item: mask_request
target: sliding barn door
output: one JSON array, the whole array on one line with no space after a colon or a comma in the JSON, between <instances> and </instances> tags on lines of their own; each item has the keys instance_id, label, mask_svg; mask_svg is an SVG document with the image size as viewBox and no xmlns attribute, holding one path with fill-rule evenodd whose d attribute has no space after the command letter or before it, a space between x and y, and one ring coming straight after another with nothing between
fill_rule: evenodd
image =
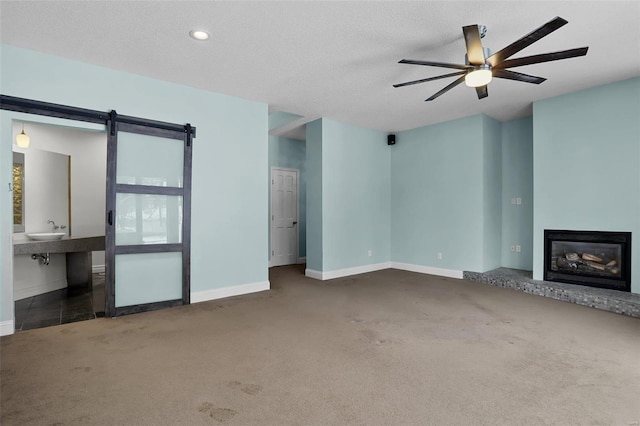
<instances>
[{"instance_id":1,"label":"sliding barn door","mask_svg":"<svg viewBox=\"0 0 640 426\"><path fill-rule=\"evenodd\" d=\"M106 277L105 288L107 317L190 303L190 215L191 151L192 131L189 125L182 127L153 122L134 124L112 113L109 125L106 244Z\"/></svg>"}]
</instances>

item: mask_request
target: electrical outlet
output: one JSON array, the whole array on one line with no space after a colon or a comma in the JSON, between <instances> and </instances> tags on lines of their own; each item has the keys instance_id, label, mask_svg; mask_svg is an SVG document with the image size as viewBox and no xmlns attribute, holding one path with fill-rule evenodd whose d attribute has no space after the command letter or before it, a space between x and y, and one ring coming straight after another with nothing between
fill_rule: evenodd
<instances>
[{"instance_id":1,"label":"electrical outlet","mask_svg":"<svg viewBox=\"0 0 640 426\"><path fill-rule=\"evenodd\" d=\"M516 198L516 203L517 205L521 205L522 203L522 201L520 197Z\"/></svg>"},{"instance_id":2,"label":"electrical outlet","mask_svg":"<svg viewBox=\"0 0 640 426\"><path fill-rule=\"evenodd\" d=\"M516 245L515 248L517 253L521 252L521 247L520 245Z\"/></svg>"},{"instance_id":3,"label":"electrical outlet","mask_svg":"<svg viewBox=\"0 0 640 426\"><path fill-rule=\"evenodd\" d=\"M442 260L443 256L442 258L442 254L443 253L439 252L437 254L437 260Z\"/></svg>"},{"instance_id":4,"label":"electrical outlet","mask_svg":"<svg viewBox=\"0 0 640 426\"><path fill-rule=\"evenodd\" d=\"M511 200L511 204L515 205L516 203L516 198L512 198Z\"/></svg>"},{"instance_id":5,"label":"electrical outlet","mask_svg":"<svg viewBox=\"0 0 640 426\"><path fill-rule=\"evenodd\" d=\"M515 247L513 244L511 247L511 252L515 252Z\"/></svg>"},{"instance_id":6,"label":"electrical outlet","mask_svg":"<svg viewBox=\"0 0 640 426\"><path fill-rule=\"evenodd\" d=\"M368 250L368 256L371 257L372 255L372 250Z\"/></svg>"}]
</instances>

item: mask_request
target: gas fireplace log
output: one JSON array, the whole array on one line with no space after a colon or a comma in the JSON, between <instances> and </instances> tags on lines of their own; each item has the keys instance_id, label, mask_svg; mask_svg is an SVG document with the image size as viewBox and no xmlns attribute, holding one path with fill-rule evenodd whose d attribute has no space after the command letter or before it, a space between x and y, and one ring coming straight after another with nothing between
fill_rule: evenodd
<instances>
[{"instance_id":1,"label":"gas fireplace log","mask_svg":"<svg viewBox=\"0 0 640 426\"><path fill-rule=\"evenodd\" d=\"M591 263L601 262L603 260L595 256L585 253L581 255L577 253L566 253L565 256L568 261L572 263L580 264L588 266L592 266L589 264ZM599 259L598 261L590 260L588 259L595 259Z\"/></svg>"},{"instance_id":2,"label":"gas fireplace log","mask_svg":"<svg viewBox=\"0 0 640 426\"><path fill-rule=\"evenodd\" d=\"M592 255L588 253L583 253L582 255L582 259L589 261L595 262L602 263L603 259L600 258L594 255Z\"/></svg>"},{"instance_id":3,"label":"gas fireplace log","mask_svg":"<svg viewBox=\"0 0 640 426\"><path fill-rule=\"evenodd\" d=\"M566 256L565 254L566 259L572 262L575 262L580 260L580 258L577 253L566 253Z\"/></svg>"},{"instance_id":4,"label":"gas fireplace log","mask_svg":"<svg viewBox=\"0 0 640 426\"><path fill-rule=\"evenodd\" d=\"M587 265L593 268L604 272L606 268L606 266L602 264L594 262L588 261L587 260Z\"/></svg>"},{"instance_id":5,"label":"gas fireplace log","mask_svg":"<svg viewBox=\"0 0 640 426\"><path fill-rule=\"evenodd\" d=\"M578 268L578 266L576 262L572 262L563 257L558 257L556 262L558 267L564 269L570 269L574 270Z\"/></svg>"},{"instance_id":6,"label":"gas fireplace log","mask_svg":"<svg viewBox=\"0 0 640 426\"><path fill-rule=\"evenodd\" d=\"M609 262L605 265L608 267L613 267L617 265L617 264L616 260L613 260Z\"/></svg>"}]
</instances>

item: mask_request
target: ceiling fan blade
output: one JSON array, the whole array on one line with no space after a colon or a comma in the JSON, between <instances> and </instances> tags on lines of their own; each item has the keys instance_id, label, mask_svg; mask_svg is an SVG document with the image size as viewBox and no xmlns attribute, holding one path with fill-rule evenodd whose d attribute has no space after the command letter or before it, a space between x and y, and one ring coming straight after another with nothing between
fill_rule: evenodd
<instances>
[{"instance_id":1,"label":"ceiling fan blade","mask_svg":"<svg viewBox=\"0 0 640 426\"><path fill-rule=\"evenodd\" d=\"M478 96L478 99L482 99L487 97L488 95L487 85L482 86L476 87L476 91Z\"/></svg>"},{"instance_id":2,"label":"ceiling fan blade","mask_svg":"<svg viewBox=\"0 0 640 426\"><path fill-rule=\"evenodd\" d=\"M527 65L559 60L582 56L586 55L588 48L586 47L573 49L530 56L503 61L494 67L494 69L502 69L522 66Z\"/></svg>"},{"instance_id":3,"label":"ceiling fan blade","mask_svg":"<svg viewBox=\"0 0 640 426\"><path fill-rule=\"evenodd\" d=\"M399 84L394 84L393 87L397 88L426 82L458 75L464 74L467 72L463 71L458 71L458 72L432 77L419 80L411 81Z\"/></svg>"},{"instance_id":4,"label":"ceiling fan blade","mask_svg":"<svg viewBox=\"0 0 640 426\"><path fill-rule=\"evenodd\" d=\"M417 60L403 59L398 63L407 64L422 65L449 68L465 70L469 69L474 67L469 65L455 64L438 62Z\"/></svg>"},{"instance_id":5,"label":"ceiling fan blade","mask_svg":"<svg viewBox=\"0 0 640 426\"><path fill-rule=\"evenodd\" d=\"M485 63L485 59L479 30L478 25L472 25L463 27L463 32L465 40L467 52L467 59L471 65L481 65Z\"/></svg>"},{"instance_id":6,"label":"ceiling fan blade","mask_svg":"<svg viewBox=\"0 0 640 426\"><path fill-rule=\"evenodd\" d=\"M502 62L511 56L544 37L566 24L569 22L560 17L556 17L542 26L521 38L487 58L487 62L493 67Z\"/></svg>"},{"instance_id":7,"label":"ceiling fan blade","mask_svg":"<svg viewBox=\"0 0 640 426\"><path fill-rule=\"evenodd\" d=\"M546 78L539 77L507 70L501 69L495 69L491 72L493 73L493 77L507 79L524 82L536 84L540 84L546 80Z\"/></svg>"},{"instance_id":8,"label":"ceiling fan blade","mask_svg":"<svg viewBox=\"0 0 640 426\"><path fill-rule=\"evenodd\" d=\"M463 75L450 84L448 85L444 88L427 99L424 101L431 101L435 99L451 89L464 81L465 76Z\"/></svg>"}]
</instances>

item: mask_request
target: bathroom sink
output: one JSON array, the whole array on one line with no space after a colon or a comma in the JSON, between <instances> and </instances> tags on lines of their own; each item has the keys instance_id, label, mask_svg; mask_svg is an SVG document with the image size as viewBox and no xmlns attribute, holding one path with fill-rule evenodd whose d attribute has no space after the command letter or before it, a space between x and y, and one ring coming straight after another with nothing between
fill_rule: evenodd
<instances>
[{"instance_id":1,"label":"bathroom sink","mask_svg":"<svg viewBox=\"0 0 640 426\"><path fill-rule=\"evenodd\" d=\"M27 237L33 240L42 241L60 240L61 239L67 234L65 233L29 233L28 232Z\"/></svg>"}]
</instances>

